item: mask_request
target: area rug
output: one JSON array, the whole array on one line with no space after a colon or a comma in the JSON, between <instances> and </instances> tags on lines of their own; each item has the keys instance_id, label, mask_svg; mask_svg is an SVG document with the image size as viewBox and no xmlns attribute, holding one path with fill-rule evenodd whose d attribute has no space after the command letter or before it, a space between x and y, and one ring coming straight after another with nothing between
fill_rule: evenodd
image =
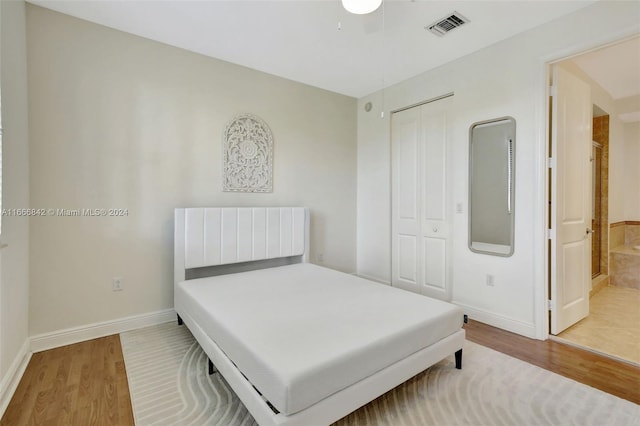
<instances>
[{"instance_id":1,"label":"area rug","mask_svg":"<svg viewBox=\"0 0 640 426\"><path fill-rule=\"evenodd\" d=\"M397 426L502 425L553 425L640 426L640 406L482 346L467 341L464 348L463 370L455 370L453 356L440 362L407 382L338 421L335 425ZM257 424L219 373L208 375L206 356L185 326L178 326L175 322L121 333L121 339L136 425L248 426Z\"/></svg>"}]
</instances>

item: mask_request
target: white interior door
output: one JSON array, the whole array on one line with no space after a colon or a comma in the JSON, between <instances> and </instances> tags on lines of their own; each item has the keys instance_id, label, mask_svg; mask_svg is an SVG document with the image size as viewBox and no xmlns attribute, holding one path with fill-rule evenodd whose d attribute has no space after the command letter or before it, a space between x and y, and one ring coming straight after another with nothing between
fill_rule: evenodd
<instances>
[{"instance_id":1,"label":"white interior door","mask_svg":"<svg viewBox=\"0 0 640 426\"><path fill-rule=\"evenodd\" d=\"M392 285L408 290L419 293L422 280L422 270L419 266L419 260L422 255L422 248L419 242L420 225L419 199L420 195L418 186L421 181L421 170L418 166L418 160L420 156L420 135L421 131L420 114L420 108L416 107L393 114L391 123L392 131Z\"/></svg>"},{"instance_id":2,"label":"white interior door","mask_svg":"<svg viewBox=\"0 0 640 426\"><path fill-rule=\"evenodd\" d=\"M423 168L421 191L421 212L422 270L422 293L428 296L445 300L450 300L450 288L447 284L449 279L448 266L449 243L450 242L446 208L447 203L446 180L446 116L442 107L446 101L436 103L421 106L421 144L422 150L420 158Z\"/></svg>"},{"instance_id":3,"label":"white interior door","mask_svg":"<svg viewBox=\"0 0 640 426\"><path fill-rule=\"evenodd\" d=\"M446 100L415 107L392 115L392 285L429 296L446 300L450 299L449 273L449 225L447 220L446 119L444 108Z\"/></svg>"},{"instance_id":4,"label":"white interior door","mask_svg":"<svg viewBox=\"0 0 640 426\"><path fill-rule=\"evenodd\" d=\"M552 232L551 255L551 333L555 335L587 316L589 312L589 293L591 285L591 171L590 157L592 136L592 107L590 86L559 66L554 66L553 75L551 137L553 165L551 173L552 182L551 191L551 226Z\"/></svg>"}]
</instances>

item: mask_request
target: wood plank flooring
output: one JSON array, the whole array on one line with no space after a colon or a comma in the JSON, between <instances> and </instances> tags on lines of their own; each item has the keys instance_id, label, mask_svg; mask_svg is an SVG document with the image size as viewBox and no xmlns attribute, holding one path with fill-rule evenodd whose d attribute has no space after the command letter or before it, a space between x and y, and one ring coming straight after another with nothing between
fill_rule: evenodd
<instances>
[{"instance_id":1,"label":"wood plank flooring","mask_svg":"<svg viewBox=\"0 0 640 426\"><path fill-rule=\"evenodd\" d=\"M0 421L0 426L45 425L134 425L126 374L119 336L114 335L34 354L6 412ZM625 399L640 405L640 368L551 340L539 341L530 339L471 320L466 326L467 339Z\"/></svg>"},{"instance_id":2,"label":"wood plank flooring","mask_svg":"<svg viewBox=\"0 0 640 426\"><path fill-rule=\"evenodd\" d=\"M133 416L124 362L119 335L96 339L33 354L20 383L7 409L0 422L1 426L18 425L133 425Z\"/></svg>"},{"instance_id":3,"label":"wood plank flooring","mask_svg":"<svg viewBox=\"0 0 640 426\"><path fill-rule=\"evenodd\" d=\"M640 405L640 368L620 361L549 339L545 341L534 340L471 320L465 326L467 339L473 342L490 348L593 387Z\"/></svg>"}]
</instances>

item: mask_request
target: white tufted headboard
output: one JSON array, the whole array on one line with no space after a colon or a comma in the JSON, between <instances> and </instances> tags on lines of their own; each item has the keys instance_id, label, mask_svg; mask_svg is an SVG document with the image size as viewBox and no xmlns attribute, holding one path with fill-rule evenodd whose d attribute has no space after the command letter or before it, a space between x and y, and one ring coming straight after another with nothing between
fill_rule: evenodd
<instances>
[{"instance_id":1,"label":"white tufted headboard","mask_svg":"<svg viewBox=\"0 0 640 426\"><path fill-rule=\"evenodd\" d=\"M301 256L304 262L308 262L309 252L309 209L301 207L245 208L175 208L174 247L174 284L185 280L186 270L190 269L296 256Z\"/></svg>"}]
</instances>

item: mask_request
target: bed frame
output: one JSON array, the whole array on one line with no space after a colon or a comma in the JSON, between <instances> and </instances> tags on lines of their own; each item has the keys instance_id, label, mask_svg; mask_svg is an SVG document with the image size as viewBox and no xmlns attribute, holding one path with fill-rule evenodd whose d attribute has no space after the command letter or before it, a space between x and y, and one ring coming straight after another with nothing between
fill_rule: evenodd
<instances>
[{"instance_id":1,"label":"bed frame","mask_svg":"<svg viewBox=\"0 0 640 426\"><path fill-rule=\"evenodd\" d=\"M174 285L184 281L205 268L224 268L224 273L232 272L234 268L245 270L258 263L259 267L264 267L263 262L277 262L283 260L309 262L309 209L297 207L269 208L175 208L174 273ZM213 373L216 367L258 423L263 426L295 426L328 425L343 417L445 358L455 353L456 368L461 368L462 350L465 334L463 329L364 379L359 381L303 410L288 416L277 412L257 391L219 347L187 312L178 312L178 322L187 326L209 358L209 374Z\"/></svg>"}]
</instances>

